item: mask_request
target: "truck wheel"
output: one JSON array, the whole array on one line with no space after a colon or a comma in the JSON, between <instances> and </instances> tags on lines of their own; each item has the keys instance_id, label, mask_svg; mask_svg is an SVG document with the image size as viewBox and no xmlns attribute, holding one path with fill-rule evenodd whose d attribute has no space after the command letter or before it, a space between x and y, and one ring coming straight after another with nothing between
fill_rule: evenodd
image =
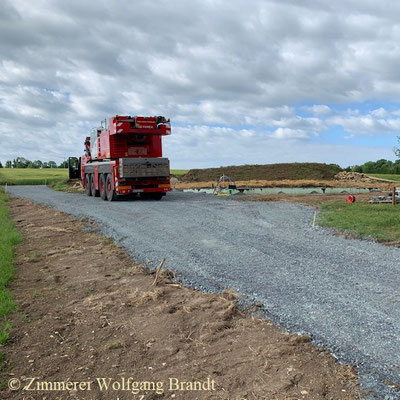
<instances>
[{"instance_id":1,"label":"truck wheel","mask_svg":"<svg viewBox=\"0 0 400 400\"><path fill-rule=\"evenodd\" d=\"M97 197L99 197L100 193L99 194L99 190L96 189L95 184L95 175L93 174L92 173L90 177L91 183L91 190L92 196Z\"/></svg>"},{"instance_id":2,"label":"truck wheel","mask_svg":"<svg viewBox=\"0 0 400 400\"><path fill-rule=\"evenodd\" d=\"M86 174L85 179L85 187L87 196L92 196L91 185L91 178L90 174Z\"/></svg>"},{"instance_id":3,"label":"truck wheel","mask_svg":"<svg viewBox=\"0 0 400 400\"><path fill-rule=\"evenodd\" d=\"M112 176L111 174L107 174L106 183L106 187L107 197L108 201L115 201L117 197L114 189L114 185L113 181Z\"/></svg>"},{"instance_id":4,"label":"truck wheel","mask_svg":"<svg viewBox=\"0 0 400 400\"><path fill-rule=\"evenodd\" d=\"M102 200L107 200L106 185L106 180L104 174L101 174L100 177L100 196Z\"/></svg>"}]
</instances>

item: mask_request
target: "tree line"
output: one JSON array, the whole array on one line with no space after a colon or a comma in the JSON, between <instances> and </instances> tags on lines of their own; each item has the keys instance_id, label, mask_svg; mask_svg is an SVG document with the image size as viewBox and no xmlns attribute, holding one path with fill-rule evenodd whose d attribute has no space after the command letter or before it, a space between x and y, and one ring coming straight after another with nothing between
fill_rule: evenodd
<instances>
[{"instance_id":1,"label":"tree line","mask_svg":"<svg viewBox=\"0 0 400 400\"><path fill-rule=\"evenodd\" d=\"M345 168L345 171L352 172L366 173L389 174L400 174L400 159L393 162L385 159L381 159L377 161L369 161L361 165L355 165ZM53 161L43 162L39 160L31 161L26 159L22 157L18 157L15 159L6 161L4 168L37 168L35 169L45 168L68 168L68 162L64 161L57 165L57 163ZM0 163L0 168L3 168L1 161ZM400 152L398 155L400 156Z\"/></svg>"},{"instance_id":2,"label":"tree line","mask_svg":"<svg viewBox=\"0 0 400 400\"><path fill-rule=\"evenodd\" d=\"M39 160L31 161L22 157L18 157L12 160L7 160L4 167L7 168L31 168L35 169L48 168L68 168L68 162L64 161L58 165L55 161L44 161ZM0 163L0 168L4 168L1 162Z\"/></svg>"},{"instance_id":3,"label":"tree line","mask_svg":"<svg viewBox=\"0 0 400 400\"><path fill-rule=\"evenodd\" d=\"M369 161L361 165L348 166L345 170L349 172L369 173L384 174L400 174L400 159L393 162L385 159L381 159L377 161Z\"/></svg>"}]
</instances>

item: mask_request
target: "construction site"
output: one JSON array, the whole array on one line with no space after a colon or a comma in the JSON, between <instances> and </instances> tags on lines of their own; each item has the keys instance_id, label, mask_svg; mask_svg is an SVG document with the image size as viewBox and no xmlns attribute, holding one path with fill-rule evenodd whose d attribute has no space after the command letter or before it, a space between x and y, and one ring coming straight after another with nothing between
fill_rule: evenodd
<instances>
[{"instance_id":1,"label":"construction site","mask_svg":"<svg viewBox=\"0 0 400 400\"><path fill-rule=\"evenodd\" d=\"M24 240L16 248L16 277L9 287L17 304L17 311L10 315L10 340L1 348L4 359L2 399L26 398L26 393L35 392L33 398L58 399L65 395L78 399L152 399L161 398L196 399L361 399L384 393L396 394L399 387L396 316L396 300L399 241L358 236L352 231L333 231L320 226L318 205L331 204L355 206L397 207L398 193L394 182L357 173L346 172L334 165L312 163L259 165L189 171L178 177L170 174L168 159L162 157L161 136L170 134L170 122L163 117L143 117L117 116L100 128L93 129L84 142L84 155L69 159L69 180L61 192L46 186L8 186L11 215ZM331 213L322 209L322 217ZM385 270L376 268L384 262Z\"/></svg>"},{"instance_id":2,"label":"construction site","mask_svg":"<svg viewBox=\"0 0 400 400\"><path fill-rule=\"evenodd\" d=\"M400 101L399 66L400 2L391 1L262 0L124 1L0 0L0 400L400 400Z\"/></svg>"}]
</instances>

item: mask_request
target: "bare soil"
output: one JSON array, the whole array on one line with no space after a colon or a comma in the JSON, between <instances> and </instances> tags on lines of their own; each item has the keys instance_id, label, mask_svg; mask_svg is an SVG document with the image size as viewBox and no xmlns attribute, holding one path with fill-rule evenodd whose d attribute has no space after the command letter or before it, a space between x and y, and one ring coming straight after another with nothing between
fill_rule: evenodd
<instances>
[{"instance_id":1,"label":"bare soil","mask_svg":"<svg viewBox=\"0 0 400 400\"><path fill-rule=\"evenodd\" d=\"M270 322L251 317L238 310L235 301L238 297L229 291L219 295L204 294L184 287L174 281L170 271L162 271L159 285L153 286L154 274L133 261L125 251L95 231L95 226L88 221L75 219L53 209L36 205L26 200L12 199L11 208L17 227L23 233L24 241L16 248L16 276L10 288L18 305L18 311L11 315L13 330L10 341L0 349L5 354L6 366L2 373L5 385L0 393L0 399L222 399L360 399L356 373L352 367L338 364L326 351L315 348L306 337L285 333ZM91 382L91 390L49 391L9 391L6 381L18 379L24 387L36 377L31 387L43 388L42 382ZM135 394L126 389L130 377L136 382L147 382L147 389ZM196 381L203 382L202 390L188 390L201 384L183 384L183 390L169 390L177 380L188 382ZM114 388L101 392L98 388L97 378L111 379ZM151 388L152 382L159 387L158 393Z\"/></svg>"},{"instance_id":2,"label":"bare soil","mask_svg":"<svg viewBox=\"0 0 400 400\"><path fill-rule=\"evenodd\" d=\"M257 180L235 181L237 187L265 188L274 187L341 187L377 188L386 191L391 191L392 185L381 181L367 182L359 182L339 180L312 180L306 179L304 180L282 180L278 181L262 180ZM176 182L173 184L174 188L179 189L210 188L211 188L217 184L217 180L215 181L191 182Z\"/></svg>"},{"instance_id":3,"label":"bare soil","mask_svg":"<svg viewBox=\"0 0 400 400\"><path fill-rule=\"evenodd\" d=\"M272 201L276 201L291 202L306 205L316 206L321 203L338 202L342 202L346 203L348 195L346 194L310 194L300 195L278 194L267 194L265 195L261 195L241 196L239 200L250 201L263 201L267 202ZM355 194L356 202L363 203L368 203L371 199L373 197L382 195L384 193L378 192L368 193Z\"/></svg>"}]
</instances>

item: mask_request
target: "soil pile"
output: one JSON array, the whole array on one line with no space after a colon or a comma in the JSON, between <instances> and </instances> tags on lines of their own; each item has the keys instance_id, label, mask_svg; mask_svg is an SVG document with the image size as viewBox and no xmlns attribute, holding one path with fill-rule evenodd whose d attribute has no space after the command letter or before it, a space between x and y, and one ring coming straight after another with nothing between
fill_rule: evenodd
<instances>
[{"instance_id":1,"label":"soil pile","mask_svg":"<svg viewBox=\"0 0 400 400\"><path fill-rule=\"evenodd\" d=\"M229 176L237 181L260 180L276 181L277 180L332 180L337 173L342 170L339 166L332 164L308 163L285 163L281 164L253 165L232 166L204 169L193 169L179 179L184 182L196 182L217 181L223 175Z\"/></svg>"},{"instance_id":2,"label":"soil pile","mask_svg":"<svg viewBox=\"0 0 400 400\"><path fill-rule=\"evenodd\" d=\"M375 182L375 180L362 173L352 172L341 171L334 176L334 179L340 181L363 182Z\"/></svg>"}]
</instances>

